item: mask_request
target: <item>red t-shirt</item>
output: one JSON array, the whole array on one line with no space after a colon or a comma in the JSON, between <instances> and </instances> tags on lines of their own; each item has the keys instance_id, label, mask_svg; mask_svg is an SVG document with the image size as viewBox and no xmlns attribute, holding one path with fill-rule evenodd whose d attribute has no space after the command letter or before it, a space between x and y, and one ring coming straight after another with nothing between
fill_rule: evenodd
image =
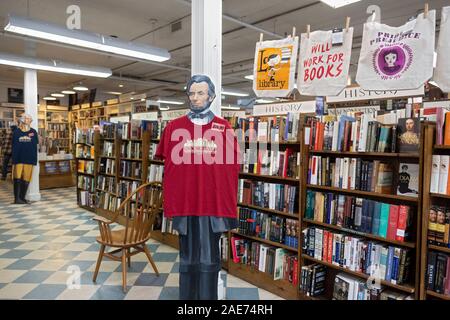
<instances>
[{"instance_id":1,"label":"red t-shirt","mask_svg":"<svg viewBox=\"0 0 450 320\"><path fill-rule=\"evenodd\" d=\"M215 116L209 124L203 125L197 125L191 122L187 116L183 116L168 123L164 130L154 157L165 159L163 181L164 211L165 217L182 216L212 216L237 218L237 192L239 168L239 146L233 130L227 120Z\"/></svg>"}]
</instances>

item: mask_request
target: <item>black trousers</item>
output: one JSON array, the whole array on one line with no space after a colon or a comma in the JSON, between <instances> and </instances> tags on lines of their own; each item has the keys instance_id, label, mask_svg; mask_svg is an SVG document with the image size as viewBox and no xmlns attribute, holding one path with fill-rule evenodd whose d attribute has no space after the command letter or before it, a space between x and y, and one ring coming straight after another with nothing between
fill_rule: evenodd
<instances>
[{"instance_id":1,"label":"black trousers","mask_svg":"<svg viewBox=\"0 0 450 320\"><path fill-rule=\"evenodd\" d=\"M12 154L4 154L3 158L2 169L2 177L5 178L7 177L8 170L8 166L12 156Z\"/></svg>"},{"instance_id":2,"label":"black trousers","mask_svg":"<svg viewBox=\"0 0 450 320\"><path fill-rule=\"evenodd\" d=\"M188 216L184 221L186 224L184 228L187 232L184 234L180 233L179 238L180 249L179 286L179 296L180 300L218 300L218 275L221 268L221 261L219 243L221 234L213 231L209 217L204 217Z\"/></svg>"}]
</instances>

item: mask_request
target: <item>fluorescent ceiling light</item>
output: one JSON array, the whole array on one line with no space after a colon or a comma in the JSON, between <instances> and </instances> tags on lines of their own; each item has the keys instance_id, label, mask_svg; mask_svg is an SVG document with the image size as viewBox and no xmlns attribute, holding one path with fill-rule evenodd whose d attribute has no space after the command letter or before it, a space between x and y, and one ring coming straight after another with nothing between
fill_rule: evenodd
<instances>
[{"instance_id":1,"label":"fluorescent ceiling light","mask_svg":"<svg viewBox=\"0 0 450 320\"><path fill-rule=\"evenodd\" d=\"M146 99L145 98L141 98L140 101L145 101Z\"/></svg>"},{"instance_id":2,"label":"fluorescent ceiling light","mask_svg":"<svg viewBox=\"0 0 450 320\"><path fill-rule=\"evenodd\" d=\"M241 90L226 88L228 89L222 88L222 90L221 94L224 95L237 96L242 97L249 96L249 94L243 91L239 91Z\"/></svg>"},{"instance_id":3,"label":"fluorescent ceiling light","mask_svg":"<svg viewBox=\"0 0 450 320\"><path fill-rule=\"evenodd\" d=\"M52 93L51 96L54 97L64 97L65 95L61 93Z\"/></svg>"},{"instance_id":4,"label":"fluorescent ceiling light","mask_svg":"<svg viewBox=\"0 0 450 320\"><path fill-rule=\"evenodd\" d=\"M171 108L167 107L159 107L160 110L165 111L169 110Z\"/></svg>"},{"instance_id":5,"label":"fluorescent ceiling light","mask_svg":"<svg viewBox=\"0 0 450 320\"><path fill-rule=\"evenodd\" d=\"M44 100L56 100L56 98L55 97L47 96L42 99Z\"/></svg>"},{"instance_id":6,"label":"fluorescent ceiling light","mask_svg":"<svg viewBox=\"0 0 450 320\"><path fill-rule=\"evenodd\" d=\"M122 93L121 92L109 91L107 92L105 92L105 93L113 95L121 95Z\"/></svg>"},{"instance_id":7,"label":"fluorescent ceiling light","mask_svg":"<svg viewBox=\"0 0 450 320\"><path fill-rule=\"evenodd\" d=\"M105 78L111 76L112 73L110 69L99 67L86 66L74 64L71 64L54 60L46 60L4 53L0 53L0 64L13 66L22 68L56 72L80 75Z\"/></svg>"},{"instance_id":8,"label":"fluorescent ceiling light","mask_svg":"<svg viewBox=\"0 0 450 320\"><path fill-rule=\"evenodd\" d=\"M321 2L323 2L331 7L336 8L334 9L344 6L361 1L362 0L321 0Z\"/></svg>"},{"instance_id":9,"label":"fluorescent ceiling light","mask_svg":"<svg viewBox=\"0 0 450 320\"><path fill-rule=\"evenodd\" d=\"M240 110L240 107L233 106L229 105L231 106L221 106L222 109L229 110Z\"/></svg>"},{"instance_id":10,"label":"fluorescent ceiling light","mask_svg":"<svg viewBox=\"0 0 450 320\"><path fill-rule=\"evenodd\" d=\"M248 75L244 77L245 79L252 80L253 82L254 78L254 75L252 74L253 75Z\"/></svg>"},{"instance_id":11,"label":"fluorescent ceiling light","mask_svg":"<svg viewBox=\"0 0 450 320\"><path fill-rule=\"evenodd\" d=\"M16 16L10 16L7 24L4 29L9 32L52 41L96 50L141 59L161 62L170 59L170 54L167 50L140 43L128 42L111 37L98 34L75 29L72 30L58 25L42 21L34 20Z\"/></svg>"},{"instance_id":12,"label":"fluorescent ceiling light","mask_svg":"<svg viewBox=\"0 0 450 320\"><path fill-rule=\"evenodd\" d=\"M265 99L258 99L254 102L261 103L272 103L276 101L277 100Z\"/></svg>"},{"instance_id":13,"label":"fluorescent ceiling light","mask_svg":"<svg viewBox=\"0 0 450 320\"><path fill-rule=\"evenodd\" d=\"M77 86L73 87L73 90L80 91L86 91L90 90L86 87L82 86Z\"/></svg>"},{"instance_id":14,"label":"fluorescent ceiling light","mask_svg":"<svg viewBox=\"0 0 450 320\"><path fill-rule=\"evenodd\" d=\"M76 92L72 90L65 90L61 91L63 94L75 94Z\"/></svg>"},{"instance_id":15,"label":"fluorescent ceiling light","mask_svg":"<svg viewBox=\"0 0 450 320\"><path fill-rule=\"evenodd\" d=\"M160 99L156 101L160 103L172 104L176 105L180 105L184 104L184 102L175 100Z\"/></svg>"}]
</instances>

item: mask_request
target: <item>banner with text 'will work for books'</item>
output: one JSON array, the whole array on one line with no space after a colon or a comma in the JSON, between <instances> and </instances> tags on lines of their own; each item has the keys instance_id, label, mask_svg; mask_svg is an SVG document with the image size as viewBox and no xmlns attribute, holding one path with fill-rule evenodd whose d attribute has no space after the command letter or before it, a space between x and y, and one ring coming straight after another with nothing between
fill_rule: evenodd
<instances>
[{"instance_id":1,"label":"banner with text 'will work for books'","mask_svg":"<svg viewBox=\"0 0 450 320\"><path fill-rule=\"evenodd\" d=\"M450 92L450 26L450 6L442 8L440 29L439 32L439 38L436 51L437 51L437 61L434 76L435 81L443 92Z\"/></svg>"},{"instance_id":2,"label":"banner with text 'will work for books'","mask_svg":"<svg viewBox=\"0 0 450 320\"><path fill-rule=\"evenodd\" d=\"M357 83L364 89L377 90L384 90L395 89L399 90L414 89L423 85L433 75L433 64L435 41L435 18L436 10L431 10L425 18L423 13L416 18L399 27L393 27L375 22L368 22L364 24L363 37L356 78Z\"/></svg>"},{"instance_id":3,"label":"banner with text 'will work for books'","mask_svg":"<svg viewBox=\"0 0 450 320\"><path fill-rule=\"evenodd\" d=\"M278 40L259 42L256 45L254 68L254 74L253 89L257 97L287 97L294 88L297 55L298 51L298 37L289 37L284 39Z\"/></svg>"},{"instance_id":4,"label":"banner with text 'will work for books'","mask_svg":"<svg viewBox=\"0 0 450 320\"><path fill-rule=\"evenodd\" d=\"M343 43L339 45L332 45L333 31L319 31L311 32L308 38L306 33L301 34L300 55L298 71L298 87L300 94L311 96L336 96L346 87L348 77L352 46L353 28L343 31Z\"/></svg>"}]
</instances>

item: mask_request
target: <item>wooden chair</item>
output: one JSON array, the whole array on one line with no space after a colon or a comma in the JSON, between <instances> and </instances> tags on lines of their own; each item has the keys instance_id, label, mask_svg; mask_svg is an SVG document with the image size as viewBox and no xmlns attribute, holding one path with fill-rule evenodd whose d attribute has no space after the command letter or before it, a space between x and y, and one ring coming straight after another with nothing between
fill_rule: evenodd
<instances>
[{"instance_id":1,"label":"wooden chair","mask_svg":"<svg viewBox=\"0 0 450 320\"><path fill-rule=\"evenodd\" d=\"M96 280L102 259L104 256L116 261L122 261L123 290L126 292L126 278L127 270L126 261L131 267L131 256L142 252L145 253L157 276L160 276L146 243L149 239L156 215L162 210L162 187L160 182L151 182L141 186L128 196L115 212L111 220L105 218L100 216L95 216L94 220L98 221L99 227L100 235L96 240L101 246L92 282L96 282ZM125 227L119 230L111 231L110 225L117 222ZM109 252L105 252L106 247L118 248ZM119 252L121 255L114 255Z\"/></svg>"}]
</instances>

